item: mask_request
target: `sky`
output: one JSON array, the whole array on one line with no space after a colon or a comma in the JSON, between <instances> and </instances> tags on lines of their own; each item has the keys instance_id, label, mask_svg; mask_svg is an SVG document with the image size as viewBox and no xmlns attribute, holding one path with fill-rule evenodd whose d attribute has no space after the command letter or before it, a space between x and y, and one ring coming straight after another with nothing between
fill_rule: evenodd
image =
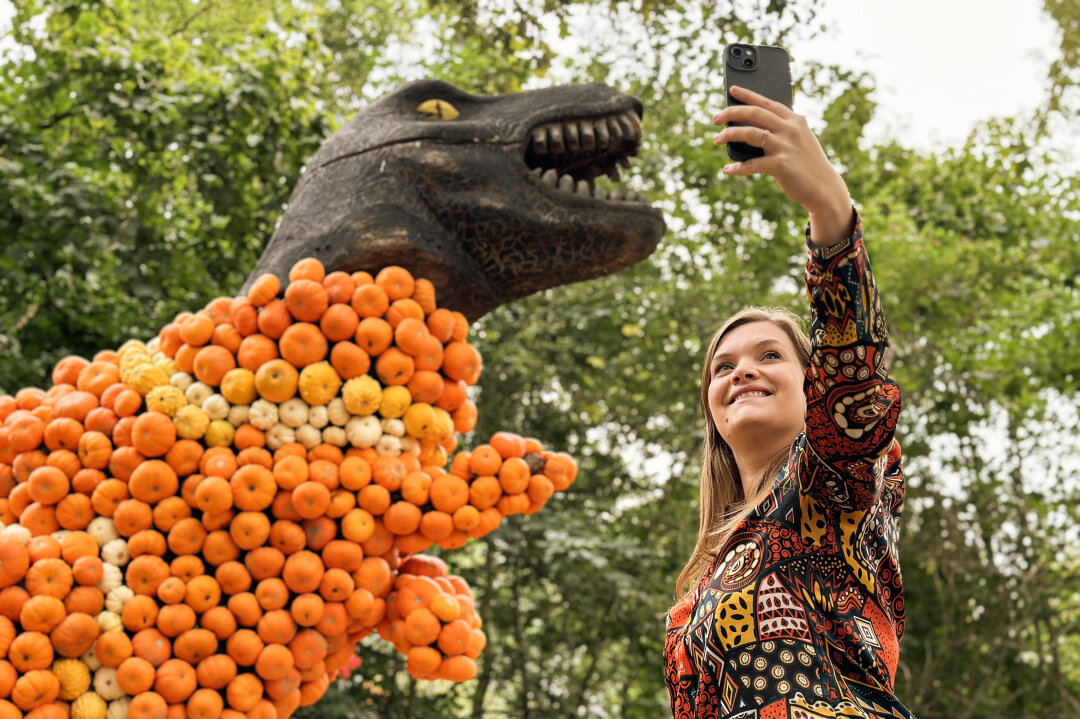
<instances>
[{"instance_id":1,"label":"sky","mask_svg":"<svg viewBox=\"0 0 1080 719\"><path fill-rule=\"evenodd\" d=\"M818 19L831 28L827 34L789 49L796 61L806 58L868 71L877 80L879 109L867 132L871 139L895 138L908 147L929 151L963 141L976 123L993 117L1023 114L1036 108L1046 95L1046 73L1049 65L1058 55L1059 38L1056 24L1042 11L1042 0L823 0Z\"/></svg>"},{"instance_id":2,"label":"sky","mask_svg":"<svg viewBox=\"0 0 1080 719\"><path fill-rule=\"evenodd\" d=\"M822 0L818 20L830 28L821 37L789 47L794 60L812 59L870 72L877 81L879 109L867 130L868 140L897 139L904 145L928 152L962 142L977 123L995 116L1013 116L1032 111L1045 97L1046 69L1057 54L1058 39L1056 25L1042 11L1042 0ZM0 0L0 33L7 29L14 8L10 0ZM1080 159L1080 138L1065 138L1073 146L1073 159ZM0 40L0 59L5 45Z\"/></svg>"}]
</instances>

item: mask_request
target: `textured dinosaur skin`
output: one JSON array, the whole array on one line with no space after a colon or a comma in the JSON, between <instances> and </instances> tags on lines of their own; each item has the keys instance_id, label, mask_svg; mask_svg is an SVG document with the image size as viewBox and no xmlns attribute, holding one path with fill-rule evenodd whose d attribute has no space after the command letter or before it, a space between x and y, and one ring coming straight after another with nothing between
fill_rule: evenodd
<instances>
[{"instance_id":1,"label":"textured dinosaur skin","mask_svg":"<svg viewBox=\"0 0 1080 719\"><path fill-rule=\"evenodd\" d=\"M274 273L284 281L291 265L304 256L318 257L329 270L374 272L394 263L434 282L441 302L474 320L503 303L544 289L609 274L648 257L664 232L663 216L640 197L612 199L594 186L593 179L604 173L617 180L616 163L624 166L640 146L642 105L637 100L603 85L573 85L505 96L477 97L438 80L411 82L368 107L327 140L308 165L275 232L243 290L263 273ZM417 110L430 99L442 101L434 116ZM449 105L459 114L454 120L437 117Z\"/></svg>"}]
</instances>

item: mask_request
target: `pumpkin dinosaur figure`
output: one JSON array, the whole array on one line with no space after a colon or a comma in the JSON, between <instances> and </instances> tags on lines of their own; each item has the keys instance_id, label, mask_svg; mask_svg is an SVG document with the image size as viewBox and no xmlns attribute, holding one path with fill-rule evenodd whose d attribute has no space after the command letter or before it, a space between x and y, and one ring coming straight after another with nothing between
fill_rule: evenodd
<instances>
[{"instance_id":1,"label":"pumpkin dinosaur figure","mask_svg":"<svg viewBox=\"0 0 1080 719\"><path fill-rule=\"evenodd\" d=\"M477 420L467 388L480 377L481 357L467 341L468 322L504 302L545 288L611 273L649 255L664 230L661 215L639 197L607 197L592 184L639 149L641 104L604 86L566 87L504 97L474 97L439 81L411 83L369 107L324 144L297 187L289 208L242 293L178 316L147 343L131 340L90 360L69 356L56 365L49 390L27 388L0 398L0 656L0 719L172 718L281 719L318 700L363 638L375 631L404 654L413 677L466 681L486 641L469 587L436 557L420 554L434 544L449 550L496 529L506 515L535 512L576 478L574 460L511 432L499 432L486 443L450 456Z\"/></svg>"}]
</instances>

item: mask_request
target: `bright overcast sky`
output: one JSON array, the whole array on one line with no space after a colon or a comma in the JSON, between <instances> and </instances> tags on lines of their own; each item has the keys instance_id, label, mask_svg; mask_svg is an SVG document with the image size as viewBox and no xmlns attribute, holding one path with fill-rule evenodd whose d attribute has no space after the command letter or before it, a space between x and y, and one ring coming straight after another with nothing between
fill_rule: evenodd
<instances>
[{"instance_id":1,"label":"bright overcast sky","mask_svg":"<svg viewBox=\"0 0 1080 719\"><path fill-rule=\"evenodd\" d=\"M819 19L829 26L831 32L806 44L790 48L795 59L808 58L869 72L877 80L879 109L868 131L872 138L897 137L905 145L928 150L962 141L977 122L996 116L1010 116L1030 111L1046 98L1048 65L1058 56L1059 37L1056 24L1042 11L1042 0L823 0Z\"/></svg>"},{"instance_id":2,"label":"bright overcast sky","mask_svg":"<svg viewBox=\"0 0 1080 719\"><path fill-rule=\"evenodd\" d=\"M816 40L789 48L797 63L801 59L814 59L871 73L878 83L878 112L868 131L872 139L894 136L905 145L928 151L962 141L977 122L996 116L1009 116L1029 111L1045 98L1046 70L1057 54L1058 39L1056 25L1042 12L1042 0L822 0L819 20L829 26L830 32ZM0 32L7 29L13 9L11 0L0 0Z\"/></svg>"}]
</instances>

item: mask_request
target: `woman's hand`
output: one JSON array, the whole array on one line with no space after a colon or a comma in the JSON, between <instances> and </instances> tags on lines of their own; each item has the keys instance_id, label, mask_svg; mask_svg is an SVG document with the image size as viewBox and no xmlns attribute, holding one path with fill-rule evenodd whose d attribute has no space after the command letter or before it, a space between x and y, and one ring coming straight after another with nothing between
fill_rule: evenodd
<instances>
[{"instance_id":1,"label":"woman's hand","mask_svg":"<svg viewBox=\"0 0 1080 719\"><path fill-rule=\"evenodd\" d=\"M764 173L772 175L786 194L810 213L811 239L818 247L838 243L850 235L854 221L850 197L844 179L831 165L805 118L784 105L744 88L732 86L732 96L746 104L728 106L714 118L715 125L743 121L746 125L725 128L713 139L718 146L738 141L764 149L764 156L726 165L723 173L730 175L746 175Z\"/></svg>"}]
</instances>

